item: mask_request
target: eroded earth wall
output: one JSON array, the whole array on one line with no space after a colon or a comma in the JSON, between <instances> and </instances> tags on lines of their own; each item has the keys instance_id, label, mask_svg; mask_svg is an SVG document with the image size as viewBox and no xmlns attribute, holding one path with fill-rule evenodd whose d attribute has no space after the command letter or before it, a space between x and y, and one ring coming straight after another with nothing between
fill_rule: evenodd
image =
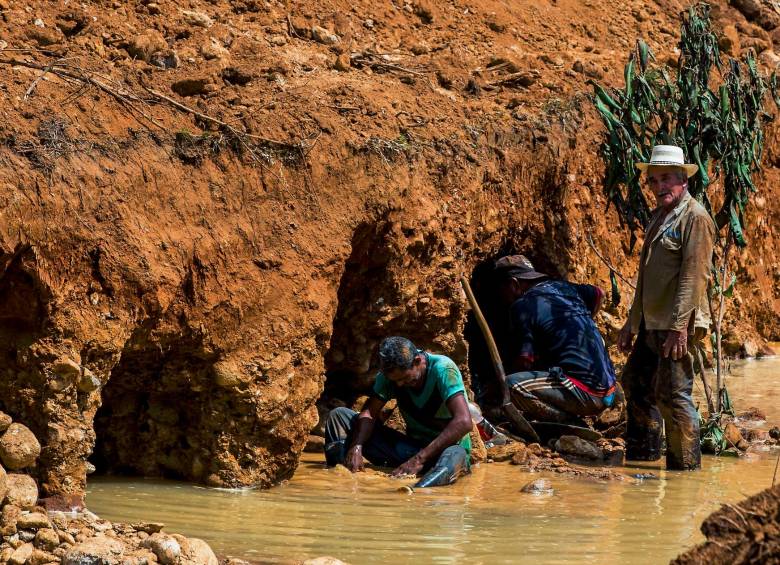
<instances>
[{"instance_id":1,"label":"eroded earth wall","mask_svg":"<svg viewBox=\"0 0 780 565\"><path fill-rule=\"evenodd\" d=\"M43 445L36 471L44 495L80 498L88 469L177 477L216 485L272 485L293 474L308 431L317 423L316 401L324 388L325 372L364 388L371 376L374 344L388 333L401 333L466 365L468 348L462 333L467 310L458 278L503 251L523 252L555 274L608 287L608 273L588 240L631 278L637 257L600 191L599 127L586 95L589 77L619 85L624 56L638 35L645 36L661 60L673 56L680 2L627 2L623 11L599 0L506 4L488 1L430 3L312 2L82 2L0 2L0 249L0 409L28 424ZM748 223L755 226L751 247L738 258L740 284L729 325L754 339L778 339L777 200L776 193L777 127L768 131L767 171ZM716 6L716 24L774 60L772 34L724 4ZM623 303L598 320L609 337L618 329L631 289L624 287Z\"/></svg>"}]
</instances>

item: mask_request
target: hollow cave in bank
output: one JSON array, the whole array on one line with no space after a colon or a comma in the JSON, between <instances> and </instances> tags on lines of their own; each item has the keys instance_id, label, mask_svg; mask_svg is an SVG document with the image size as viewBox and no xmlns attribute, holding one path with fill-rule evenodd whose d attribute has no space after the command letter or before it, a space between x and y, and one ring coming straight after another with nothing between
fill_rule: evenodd
<instances>
[{"instance_id":1,"label":"hollow cave in bank","mask_svg":"<svg viewBox=\"0 0 780 565\"><path fill-rule=\"evenodd\" d=\"M102 393L102 404L96 415L94 423L96 442L90 461L99 473L152 476L200 481L204 480L214 438L208 436L215 433L221 419L217 413L230 408L229 404L220 405L220 399L213 394L209 372L217 357L215 353L204 349L197 335L160 336L143 326L130 338Z\"/></svg>"}]
</instances>

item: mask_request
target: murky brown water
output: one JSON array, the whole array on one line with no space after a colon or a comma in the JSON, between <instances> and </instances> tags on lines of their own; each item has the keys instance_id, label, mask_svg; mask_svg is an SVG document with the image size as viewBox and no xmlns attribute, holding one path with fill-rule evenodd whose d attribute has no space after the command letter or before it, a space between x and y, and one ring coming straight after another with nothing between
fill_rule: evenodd
<instances>
[{"instance_id":1,"label":"murky brown water","mask_svg":"<svg viewBox=\"0 0 780 565\"><path fill-rule=\"evenodd\" d=\"M625 473L655 472L661 480L597 483L548 475L555 489L554 496L538 497L518 492L525 483L541 476L522 472L508 464L482 464L456 485L407 495L396 492L401 482L370 474L351 475L344 470L325 469L316 455L305 456L294 478L287 484L268 491L223 491L158 480L97 478L89 482L88 507L105 518L118 521L154 520L166 523L166 529L206 539L218 553L265 561L286 561L329 554L352 563L502 563L529 562L551 564L576 562L649 564L665 562L703 538L698 529L702 520L722 503L732 503L770 486L777 451L740 458L705 457L703 471L690 473L663 471L658 463L625 468ZM727 384L738 411L755 405L765 411L770 422L780 423L780 359L735 363Z\"/></svg>"}]
</instances>

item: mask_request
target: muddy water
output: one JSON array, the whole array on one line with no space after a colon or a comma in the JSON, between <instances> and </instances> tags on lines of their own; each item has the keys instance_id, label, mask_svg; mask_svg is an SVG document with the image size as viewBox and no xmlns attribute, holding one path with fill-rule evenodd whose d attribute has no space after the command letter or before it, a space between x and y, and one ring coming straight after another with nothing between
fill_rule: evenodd
<instances>
[{"instance_id":1,"label":"muddy water","mask_svg":"<svg viewBox=\"0 0 780 565\"><path fill-rule=\"evenodd\" d=\"M269 491L221 491L172 482L98 478L90 482L87 501L91 509L106 518L118 521L154 520L164 522L168 530L206 539L218 553L254 560L287 562L307 557L331 555L352 563L512 563L521 561L552 564L588 561L603 564L663 563L703 538L698 529L702 520L722 503L733 503L770 485L777 451L755 453L741 459L705 457L703 471L692 473L666 472L657 464L643 464L624 469L627 474L653 472L659 480L600 483L549 476L556 492L551 496L538 497L518 492L525 483L538 477L506 464L483 464L475 468L473 474L452 487L407 495L395 491L403 483L374 474L351 475L344 470L324 469L318 456L307 455L292 481ZM728 384L738 411L755 405L766 412L770 422L780 422L780 359L734 363Z\"/></svg>"}]
</instances>

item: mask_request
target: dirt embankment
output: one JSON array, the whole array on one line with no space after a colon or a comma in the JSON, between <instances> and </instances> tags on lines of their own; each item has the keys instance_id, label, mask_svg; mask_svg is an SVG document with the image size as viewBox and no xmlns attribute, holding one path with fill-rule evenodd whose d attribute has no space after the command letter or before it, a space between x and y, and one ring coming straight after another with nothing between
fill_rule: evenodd
<instances>
[{"instance_id":1,"label":"dirt embankment","mask_svg":"<svg viewBox=\"0 0 780 565\"><path fill-rule=\"evenodd\" d=\"M468 366L469 343L463 333L467 307L457 279L504 251L524 252L550 273L608 286L607 271L588 244L588 238L630 277L637 258L600 192L601 165L596 154L599 126L586 96L588 77L619 85L625 54L640 34L664 61L673 54L681 1L625 2L621 10L602 0L507 4L491 1L370 3L366 1L264 2L28 2L0 1L0 117L0 345L0 409L26 422L43 444L36 472L45 495L81 496L89 468L179 477L215 485L273 484L290 475L317 416L315 404L325 384L353 390L365 385L371 373L373 347L382 336L399 332ZM758 183L762 191L749 215L752 245L739 256L737 306L730 309L729 327L755 327L763 338L778 339L777 172L771 167ZM717 5L717 25L729 25L731 52L751 45L772 56L773 36L724 3ZM615 335L631 291L623 287L624 303L600 318L607 335ZM780 161L776 126L768 132L767 164Z\"/></svg>"},{"instance_id":2,"label":"dirt embankment","mask_svg":"<svg viewBox=\"0 0 780 565\"><path fill-rule=\"evenodd\" d=\"M702 523L701 530L708 540L671 561L673 565L690 565L702 563L713 565L740 565L752 563L773 564L780 563L780 484L734 505L726 505L712 514Z\"/></svg>"}]
</instances>

